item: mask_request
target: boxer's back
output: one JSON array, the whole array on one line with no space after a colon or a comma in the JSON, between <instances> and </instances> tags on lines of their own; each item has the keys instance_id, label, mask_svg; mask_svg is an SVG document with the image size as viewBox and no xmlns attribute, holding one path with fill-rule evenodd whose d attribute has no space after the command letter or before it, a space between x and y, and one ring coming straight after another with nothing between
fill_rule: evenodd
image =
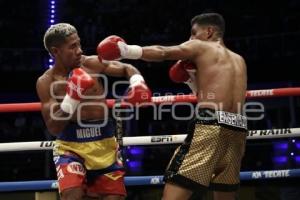
<instances>
[{"instance_id":1,"label":"boxer's back","mask_svg":"<svg viewBox=\"0 0 300 200\"><path fill-rule=\"evenodd\" d=\"M205 42L207 47L203 54L197 58L195 62L197 66L198 71L197 72L198 98L198 102L202 104L201 107L210 107L215 109L227 111L232 112L241 112L242 105L244 104L247 84L247 77L246 66L243 58L237 54L231 51L224 46L218 42Z\"/></svg>"}]
</instances>

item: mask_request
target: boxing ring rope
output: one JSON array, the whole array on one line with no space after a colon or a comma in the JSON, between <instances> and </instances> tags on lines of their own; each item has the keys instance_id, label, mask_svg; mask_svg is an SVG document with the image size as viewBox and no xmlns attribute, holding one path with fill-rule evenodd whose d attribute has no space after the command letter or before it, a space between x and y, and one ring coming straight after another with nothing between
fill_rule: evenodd
<instances>
[{"instance_id":1,"label":"boxing ring rope","mask_svg":"<svg viewBox=\"0 0 300 200\"><path fill-rule=\"evenodd\" d=\"M185 134L179 134L177 135L165 135L145 136L123 137L122 140L122 146L141 145L159 145L178 144L183 142L187 135ZM247 140L262 139L286 138L293 137L300 137L300 128L284 128L282 129L276 129L256 130L252 130L248 131ZM55 141L37 141L33 142L20 142L0 143L0 152L9 152L22 151L45 150L51 150L54 146Z\"/></svg>"},{"instance_id":2,"label":"boxing ring rope","mask_svg":"<svg viewBox=\"0 0 300 200\"><path fill-rule=\"evenodd\" d=\"M283 88L271 89L255 90L251 90L247 91L246 95L247 99L260 98L284 97L289 96L300 96L300 87L292 87L290 88ZM42 105L38 102L32 102L30 103L14 103L0 104L0 112L31 112L40 111ZM152 102L157 104L164 103L186 102L195 103L197 102L197 97L194 95L169 95L165 96L161 96L153 97L151 98ZM107 99L106 102L109 108L112 108L115 103L115 99Z\"/></svg>"},{"instance_id":3,"label":"boxing ring rope","mask_svg":"<svg viewBox=\"0 0 300 200\"><path fill-rule=\"evenodd\" d=\"M52 190L57 189L57 180L42 180L40 181L29 181L7 182L0 182L0 192L16 191L31 190ZM277 170L255 171L246 171L240 173L240 180L259 180L266 179L287 178L300 177L300 169L289 169L285 170ZM156 176L129 176L125 177L125 186L151 185L160 185L164 184L163 177L161 174Z\"/></svg>"},{"instance_id":4,"label":"boxing ring rope","mask_svg":"<svg viewBox=\"0 0 300 200\"><path fill-rule=\"evenodd\" d=\"M123 146L138 145L150 145L173 144L182 143L187 135L182 134L180 135L168 135L150 136L128 137L123 137ZM50 190L57 189L57 184L56 180L42 180L40 181L29 181L7 182L0 182L0 192L6 191L37 190ZM284 170L251 171L240 172L240 179L243 180L270 179L279 178L287 178L300 177L300 169L288 169ZM267 139L291 137L300 137L300 128L284 128L282 129L252 130L248 132L247 139ZM38 150L51 150L54 145L54 141L38 141L36 142L24 142L4 143L0 144L0 152ZM294 96L300 96L300 88L278 88L276 89L253 90L247 91L246 97L249 99L260 98ZM163 175L158 175L156 176L129 176L125 177L125 183L127 186L136 185L159 185L163 184ZM39 111L41 108L41 104L37 102L32 103L24 103L4 104L0 104L0 112L22 112ZM152 102L158 104L163 103L186 102L197 103L197 98L193 95L171 95L165 96L152 97ZM108 99L107 104L109 108L112 108L115 102L115 99Z\"/></svg>"}]
</instances>

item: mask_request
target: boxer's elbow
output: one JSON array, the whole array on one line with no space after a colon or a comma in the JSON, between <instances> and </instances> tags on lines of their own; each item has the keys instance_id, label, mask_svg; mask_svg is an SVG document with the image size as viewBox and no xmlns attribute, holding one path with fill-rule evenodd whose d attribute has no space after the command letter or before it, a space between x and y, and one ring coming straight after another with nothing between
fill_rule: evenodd
<instances>
[{"instance_id":1,"label":"boxer's elbow","mask_svg":"<svg viewBox=\"0 0 300 200\"><path fill-rule=\"evenodd\" d=\"M50 119L46 124L48 131L51 135L56 136L63 131L64 127L65 127L65 123L62 123L64 124L58 122L57 124L56 120L54 120Z\"/></svg>"},{"instance_id":2,"label":"boxer's elbow","mask_svg":"<svg viewBox=\"0 0 300 200\"><path fill-rule=\"evenodd\" d=\"M51 135L56 136L61 132L61 130L55 127L47 127L48 131Z\"/></svg>"},{"instance_id":3,"label":"boxer's elbow","mask_svg":"<svg viewBox=\"0 0 300 200\"><path fill-rule=\"evenodd\" d=\"M48 127L48 132L53 136L57 136L62 130L58 128L54 127Z\"/></svg>"}]
</instances>

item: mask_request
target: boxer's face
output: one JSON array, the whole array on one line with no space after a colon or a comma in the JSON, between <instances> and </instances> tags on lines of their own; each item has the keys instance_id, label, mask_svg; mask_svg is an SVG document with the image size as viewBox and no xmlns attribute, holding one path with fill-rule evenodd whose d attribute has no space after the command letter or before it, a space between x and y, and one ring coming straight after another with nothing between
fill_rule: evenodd
<instances>
[{"instance_id":1,"label":"boxer's face","mask_svg":"<svg viewBox=\"0 0 300 200\"><path fill-rule=\"evenodd\" d=\"M210 26L202 26L195 23L195 25L194 23L191 29L191 34L190 38L191 40L193 39L197 39L205 41L208 41L210 37L211 37L213 33L212 34L212 30Z\"/></svg>"},{"instance_id":2,"label":"boxer's face","mask_svg":"<svg viewBox=\"0 0 300 200\"><path fill-rule=\"evenodd\" d=\"M81 67L81 61L82 51L81 47L80 40L79 36L75 33L66 38L65 42L57 48L57 56L60 60L63 65L69 68Z\"/></svg>"}]
</instances>

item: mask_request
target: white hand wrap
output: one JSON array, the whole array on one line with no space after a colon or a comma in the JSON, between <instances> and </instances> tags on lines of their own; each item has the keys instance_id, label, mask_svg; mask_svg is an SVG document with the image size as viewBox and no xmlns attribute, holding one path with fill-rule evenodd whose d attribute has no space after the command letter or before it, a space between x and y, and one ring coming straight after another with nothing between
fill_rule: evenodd
<instances>
[{"instance_id":1,"label":"white hand wrap","mask_svg":"<svg viewBox=\"0 0 300 200\"><path fill-rule=\"evenodd\" d=\"M135 74L131 76L129 80L130 84L131 87L141 83L141 82L145 82L143 76L139 74Z\"/></svg>"},{"instance_id":2,"label":"white hand wrap","mask_svg":"<svg viewBox=\"0 0 300 200\"><path fill-rule=\"evenodd\" d=\"M79 100L76 100L72 98L67 94L66 94L61 104L60 105L61 110L62 110L66 113L68 113L72 115L75 111L77 107L80 102Z\"/></svg>"},{"instance_id":3,"label":"white hand wrap","mask_svg":"<svg viewBox=\"0 0 300 200\"><path fill-rule=\"evenodd\" d=\"M194 95L195 94L196 96L197 92L197 86L195 82L196 81L192 81L191 78L189 79L185 82L183 83L187 84L192 91Z\"/></svg>"},{"instance_id":4,"label":"white hand wrap","mask_svg":"<svg viewBox=\"0 0 300 200\"><path fill-rule=\"evenodd\" d=\"M137 59L141 58L142 54L143 54L143 50L141 46L135 45L127 45L126 43L119 41L118 44L118 46L120 50L121 57L124 58L133 59Z\"/></svg>"},{"instance_id":5,"label":"white hand wrap","mask_svg":"<svg viewBox=\"0 0 300 200\"><path fill-rule=\"evenodd\" d=\"M197 90L196 77L196 69L186 69L186 70L188 73L190 77L185 83L186 84L187 84L192 91L194 95L195 94L196 95L197 94Z\"/></svg>"}]
</instances>

